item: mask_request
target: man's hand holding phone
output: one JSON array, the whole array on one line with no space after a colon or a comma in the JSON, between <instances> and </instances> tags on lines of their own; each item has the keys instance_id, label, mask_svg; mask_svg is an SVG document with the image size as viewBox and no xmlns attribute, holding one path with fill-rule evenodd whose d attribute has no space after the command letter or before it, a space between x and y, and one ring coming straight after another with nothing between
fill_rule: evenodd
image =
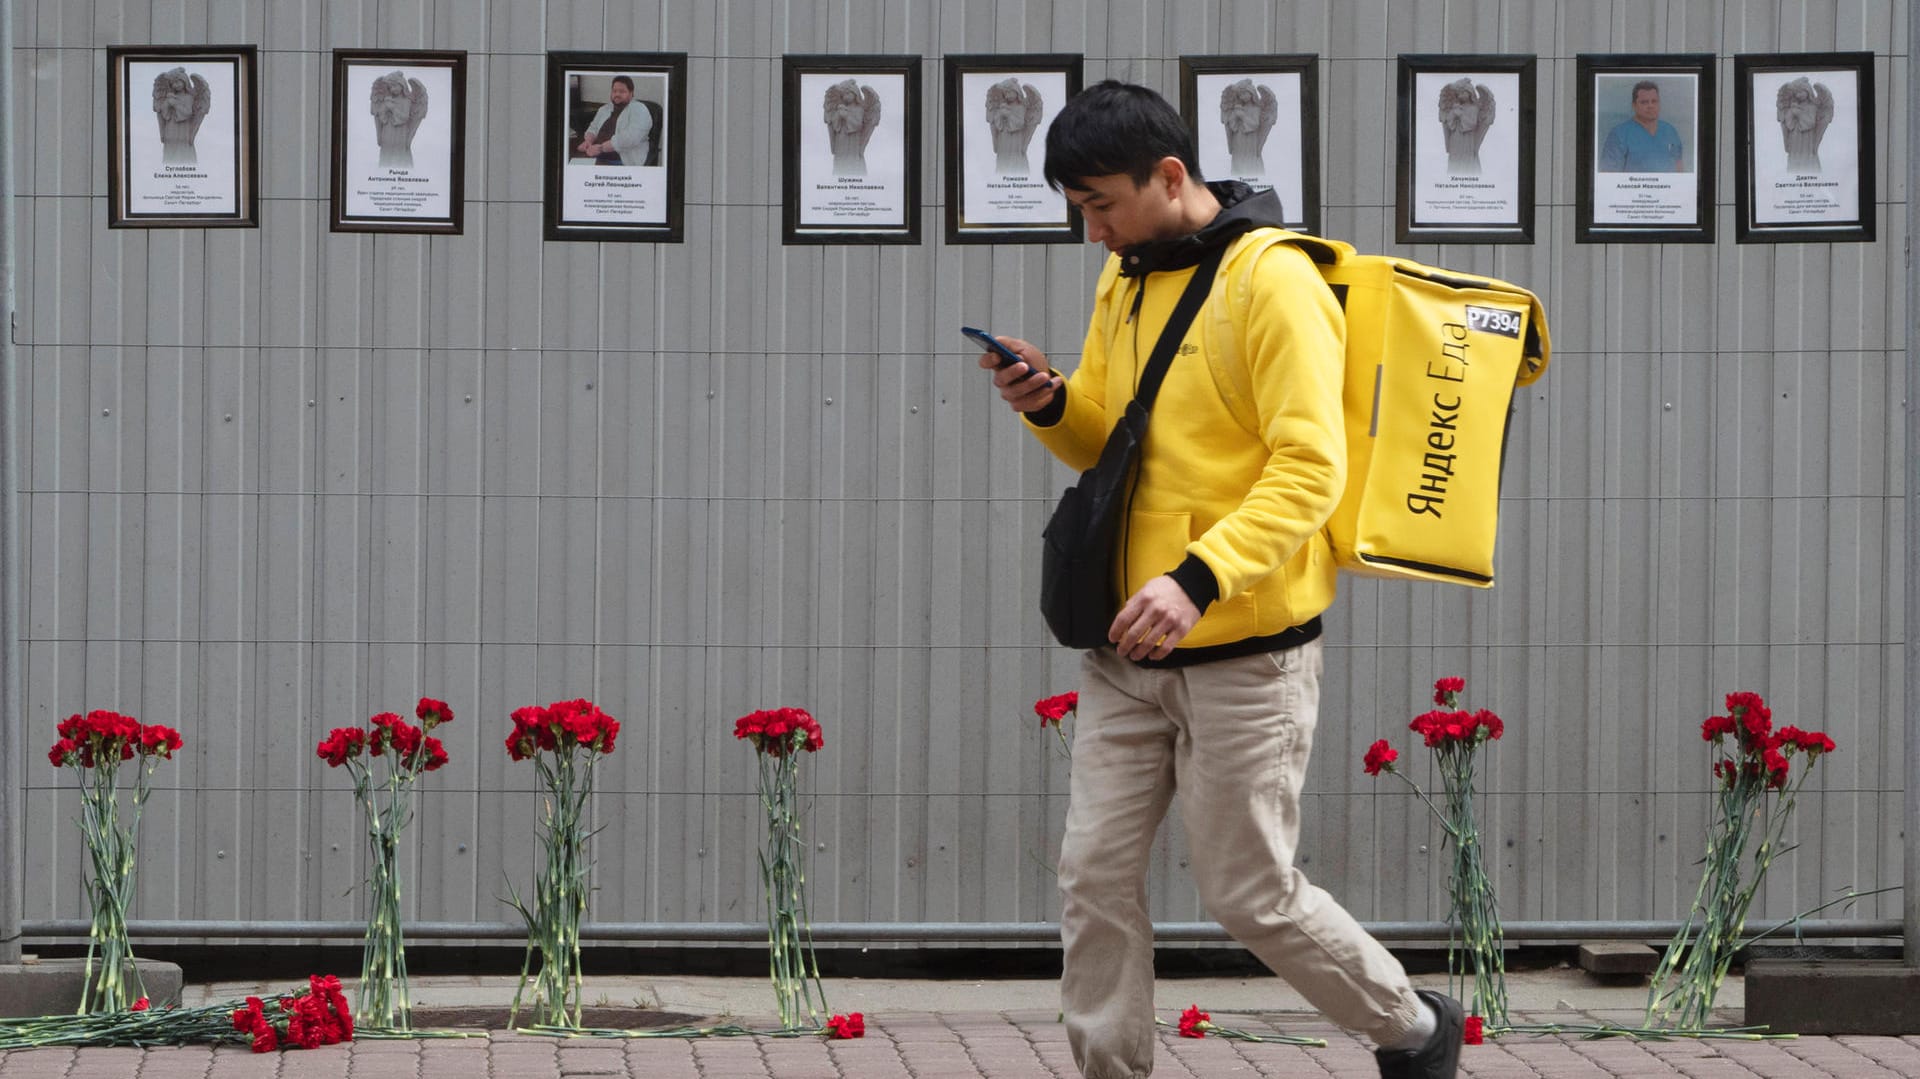
<instances>
[{"instance_id":1,"label":"man's hand holding phone","mask_svg":"<svg viewBox=\"0 0 1920 1079\"><path fill-rule=\"evenodd\" d=\"M1055 387L1054 377L1043 353L1031 344L1017 338L1000 337L972 327L963 327L962 332L971 341L985 350L978 360L980 368L994 371L994 382L1004 399L1016 412L1032 412L1046 407L1054 399Z\"/></svg>"}]
</instances>

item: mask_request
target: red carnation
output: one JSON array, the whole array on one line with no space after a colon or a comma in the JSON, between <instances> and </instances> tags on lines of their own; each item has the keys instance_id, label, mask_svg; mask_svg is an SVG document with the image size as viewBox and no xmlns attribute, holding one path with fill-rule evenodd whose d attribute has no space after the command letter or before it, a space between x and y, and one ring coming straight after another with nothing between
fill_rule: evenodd
<instances>
[{"instance_id":1,"label":"red carnation","mask_svg":"<svg viewBox=\"0 0 1920 1079\"><path fill-rule=\"evenodd\" d=\"M420 720L426 730L430 730L439 725L451 722L454 718L454 713L446 702L423 696L418 702L416 708L416 718Z\"/></svg>"},{"instance_id":2,"label":"red carnation","mask_svg":"<svg viewBox=\"0 0 1920 1079\"><path fill-rule=\"evenodd\" d=\"M146 1011L150 1009L150 1001L148 997L142 996L135 1001L130 1007L130 1011Z\"/></svg>"},{"instance_id":3,"label":"red carnation","mask_svg":"<svg viewBox=\"0 0 1920 1079\"><path fill-rule=\"evenodd\" d=\"M154 756L171 759L172 753L182 747L183 739L177 730L163 725L141 726L139 735L140 751L143 755Z\"/></svg>"},{"instance_id":4,"label":"red carnation","mask_svg":"<svg viewBox=\"0 0 1920 1079\"><path fill-rule=\"evenodd\" d=\"M69 756L77 754L79 747L71 738L62 737L49 749L48 756L51 764L55 767L60 767L66 764Z\"/></svg>"},{"instance_id":5,"label":"red carnation","mask_svg":"<svg viewBox=\"0 0 1920 1079\"><path fill-rule=\"evenodd\" d=\"M324 1033L324 1024L318 1021L307 1002L315 1000L309 995L295 1002L288 1010L288 1039L304 1049L313 1049L322 1044Z\"/></svg>"},{"instance_id":6,"label":"red carnation","mask_svg":"<svg viewBox=\"0 0 1920 1079\"><path fill-rule=\"evenodd\" d=\"M551 710L561 729L568 737L581 746L591 746L600 733L600 725L596 715L598 710L582 699L568 702L557 702Z\"/></svg>"},{"instance_id":7,"label":"red carnation","mask_svg":"<svg viewBox=\"0 0 1920 1079\"><path fill-rule=\"evenodd\" d=\"M1463 1043L1469 1045L1482 1045L1484 1041L1483 1017L1476 1015L1466 1017L1463 1032Z\"/></svg>"},{"instance_id":8,"label":"red carnation","mask_svg":"<svg viewBox=\"0 0 1920 1079\"><path fill-rule=\"evenodd\" d=\"M506 740L506 746L512 760L518 761L528 759L539 750L539 733L546 728L546 711L536 706L527 706L516 710L511 715L514 725L513 731Z\"/></svg>"},{"instance_id":9,"label":"red carnation","mask_svg":"<svg viewBox=\"0 0 1920 1079\"><path fill-rule=\"evenodd\" d=\"M367 748L368 732L364 729L356 727L334 728L327 738L317 745L316 756L327 761L330 767L337 767L358 756Z\"/></svg>"},{"instance_id":10,"label":"red carnation","mask_svg":"<svg viewBox=\"0 0 1920 1079\"><path fill-rule=\"evenodd\" d=\"M1771 712L1759 694L1745 691L1728 693L1725 699L1728 713L1737 723L1737 729L1743 744L1764 744L1771 732Z\"/></svg>"},{"instance_id":11,"label":"red carnation","mask_svg":"<svg viewBox=\"0 0 1920 1079\"><path fill-rule=\"evenodd\" d=\"M1422 736L1427 747L1438 747L1446 741L1446 726L1451 714L1436 710L1418 715L1409 725L1409 729Z\"/></svg>"},{"instance_id":12,"label":"red carnation","mask_svg":"<svg viewBox=\"0 0 1920 1079\"><path fill-rule=\"evenodd\" d=\"M1374 742L1364 754L1365 775L1378 776L1383 769L1391 772L1393 763L1399 755L1384 738Z\"/></svg>"},{"instance_id":13,"label":"red carnation","mask_svg":"<svg viewBox=\"0 0 1920 1079\"><path fill-rule=\"evenodd\" d=\"M1455 696L1464 690L1465 685L1464 678L1456 676L1439 678L1434 685L1433 703L1438 706L1449 707L1453 705Z\"/></svg>"},{"instance_id":14,"label":"red carnation","mask_svg":"<svg viewBox=\"0 0 1920 1079\"><path fill-rule=\"evenodd\" d=\"M864 1034L864 1013L854 1012L843 1015L832 1015L828 1022L829 1036L834 1039L849 1039L862 1038Z\"/></svg>"},{"instance_id":15,"label":"red carnation","mask_svg":"<svg viewBox=\"0 0 1920 1079\"><path fill-rule=\"evenodd\" d=\"M1498 740L1504 735L1504 722L1494 713L1486 709L1481 709L1474 713L1473 719L1480 730L1486 732L1486 740Z\"/></svg>"},{"instance_id":16,"label":"red carnation","mask_svg":"<svg viewBox=\"0 0 1920 1079\"><path fill-rule=\"evenodd\" d=\"M1198 1009L1197 1004L1189 1006L1182 1014L1178 1023L1178 1032L1181 1037L1192 1038L1203 1038L1210 1025L1210 1015Z\"/></svg>"},{"instance_id":17,"label":"red carnation","mask_svg":"<svg viewBox=\"0 0 1920 1079\"><path fill-rule=\"evenodd\" d=\"M425 758L422 763L421 770L427 772L435 771L448 763L449 757L440 739L428 735L424 741L424 750Z\"/></svg>"},{"instance_id":18,"label":"red carnation","mask_svg":"<svg viewBox=\"0 0 1920 1079\"><path fill-rule=\"evenodd\" d=\"M1703 722L1701 729L1702 739L1706 741L1716 741L1727 735L1735 733L1735 722L1731 716L1712 716Z\"/></svg>"},{"instance_id":19,"label":"red carnation","mask_svg":"<svg viewBox=\"0 0 1920 1079\"><path fill-rule=\"evenodd\" d=\"M1066 693L1041 699L1034 705L1034 710L1040 721L1043 728L1049 725L1058 725L1068 713L1077 713L1078 697L1077 691L1071 691Z\"/></svg>"},{"instance_id":20,"label":"red carnation","mask_svg":"<svg viewBox=\"0 0 1920 1079\"><path fill-rule=\"evenodd\" d=\"M769 756L780 757L799 750L815 752L822 748L824 741L822 730L816 720L804 709L787 707L777 709L756 711L736 720L734 737L752 742L756 750Z\"/></svg>"},{"instance_id":21,"label":"red carnation","mask_svg":"<svg viewBox=\"0 0 1920 1079\"><path fill-rule=\"evenodd\" d=\"M278 1047L278 1040L273 1026L261 1017L253 1025L250 1032L253 1036L251 1048L254 1053L265 1053L275 1051Z\"/></svg>"},{"instance_id":22,"label":"red carnation","mask_svg":"<svg viewBox=\"0 0 1920 1079\"><path fill-rule=\"evenodd\" d=\"M1775 790L1780 789L1785 785L1790 767L1789 761L1778 749L1768 748L1762 752L1762 766L1767 774L1767 788Z\"/></svg>"},{"instance_id":23,"label":"red carnation","mask_svg":"<svg viewBox=\"0 0 1920 1079\"><path fill-rule=\"evenodd\" d=\"M421 744L422 731L394 713L386 712L374 716L370 719L369 748L373 755L380 755L383 747L393 753L403 764L410 763Z\"/></svg>"},{"instance_id":24,"label":"red carnation","mask_svg":"<svg viewBox=\"0 0 1920 1079\"><path fill-rule=\"evenodd\" d=\"M333 1013L335 1027L339 1033L340 1041L352 1040L354 1033L354 1021L351 1008L343 994L336 992L329 995L328 1000Z\"/></svg>"}]
</instances>

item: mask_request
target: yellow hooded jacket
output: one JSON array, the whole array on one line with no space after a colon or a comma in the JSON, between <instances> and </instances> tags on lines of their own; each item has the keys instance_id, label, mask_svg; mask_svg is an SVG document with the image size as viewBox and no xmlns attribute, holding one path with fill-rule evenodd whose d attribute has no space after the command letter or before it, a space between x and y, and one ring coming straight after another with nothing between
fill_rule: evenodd
<instances>
[{"instance_id":1,"label":"yellow hooded jacket","mask_svg":"<svg viewBox=\"0 0 1920 1079\"><path fill-rule=\"evenodd\" d=\"M1324 529L1344 489L1347 465L1342 402L1345 321L1336 299L1307 255L1291 244L1261 246L1243 234L1227 249L1210 296L1174 358L1153 409L1116 566L1123 599L1193 556L1212 572L1219 594L1179 647L1206 648L1279 633L1318 616L1335 598L1335 564ZM1117 254L1103 268L1081 363L1068 379L1064 411L1050 427L1027 422L1049 451L1074 470L1090 469L1135 388L1161 329L1194 271L1189 267L1124 277ZM1228 326L1239 335L1238 361L1248 365L1258 431L1236 419L1216 385L1209 354L1213 304L1229 304Z\"/></svg>"}]
</instances>

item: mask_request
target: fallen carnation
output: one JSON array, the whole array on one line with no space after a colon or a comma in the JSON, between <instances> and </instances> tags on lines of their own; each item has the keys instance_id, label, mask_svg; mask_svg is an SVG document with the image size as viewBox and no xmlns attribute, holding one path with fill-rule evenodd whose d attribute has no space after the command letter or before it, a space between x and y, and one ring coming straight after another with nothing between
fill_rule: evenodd
<instances>
[{"instance_id":1,"label":"fallen carnation","mask_svg":"<svg viewBox=\"0 0 1920 1079\"><path fill-rule=\"evenodd\" d=\"M1484 1043L1483 1017L1476 1015L1466 1017L1463 1032L1463 1043L1469 1045L1479 1045Z\"/></svg>"},{"instance_id":2,"label":"fallen carnation","mask_svg":"<svg viewBox=\"0 0 1920 1079\"><path fill-rule=\"evenodd\" d=\"M1178 1032L1181 1037L1194 1038L1203 1038L1210 1026L1210 1014L1199 1010L1197 1004L1189 1006L1181 1015L1178 1026Z\"/></svg>"},{"instance_id":3,"label":"fallen carnation","mask_svg":"<svg viewBox=\"0 0 1920 1079\"><path fill-rule=\"evenodd\" d=\"M830 1017L828 1024L829 1036L834 1039L855 1039L864 1037L864 1015L858 1011L843 1015L837 1014Z\"/></svg>"},{"instance_id":4,"label":"fallen carnation","mask_svg":"<svg viewBox=\"0 0 1920 1079\"><path fill-rule=\"evenodd\" d=\"M150 1009L150 999L144 996L137 999L130 1007L130 1011L146 1011Z\"/></svg>"},{"instance_id":5,"label":"fallen carnation","mask_svg":"<svg viewBox=\"0 0 1920 1079\"><path fill-rule=\"evenodd\" d=\"M265 1053L275 1051L279 1046L278 1038L272 1025L262 1018L252 1028L251 1033L253 1037L251 1045L252 1051L256 1053Z\"/></svg>"}]
</instances>

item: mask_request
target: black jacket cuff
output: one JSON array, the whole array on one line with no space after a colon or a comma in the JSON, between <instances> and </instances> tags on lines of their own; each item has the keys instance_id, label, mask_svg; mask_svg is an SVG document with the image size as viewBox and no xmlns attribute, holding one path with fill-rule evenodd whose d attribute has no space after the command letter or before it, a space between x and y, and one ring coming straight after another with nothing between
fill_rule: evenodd
<instances>
[{"instance_id":1,"label":"black jacket cuff","mask_svg":"<svg viewBox=\"0 0 1920 1079\"><path fill-rule=\"evenodd\" d=\"M1053 427L1063 418L1066 405L1067 385L1063 377L1057 385L1052 400L1043 408L1024 414L1027 421L1037 427Z\"/></svg>"},{"instance_id":2,"label":"black jacket cuff","mask_svg":"<svg viewBox=\"0 0 1920 1079\"><path fill-rule=\"evenodd\" d=\"M1168 574L1178 584L1200 612L1204 613L1211 603L1218 599L1220 594L1218 582L1210 568L1196 555L1189 553L1180 565Z\"/></svg>"}]
</instances>

